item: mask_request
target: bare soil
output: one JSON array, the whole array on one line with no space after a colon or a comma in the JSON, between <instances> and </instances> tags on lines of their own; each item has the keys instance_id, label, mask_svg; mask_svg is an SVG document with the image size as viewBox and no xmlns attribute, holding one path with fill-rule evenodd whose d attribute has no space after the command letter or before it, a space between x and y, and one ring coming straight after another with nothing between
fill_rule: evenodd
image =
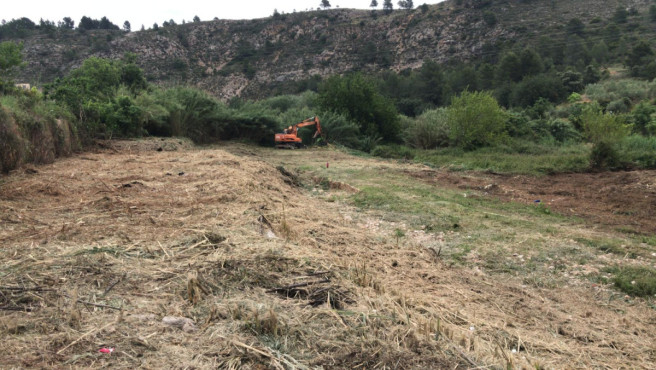
<instances>
[{"instance_id":1,"label":"bare soil","mask_svg":"<svg viewBox=\"0 0 656 370\"><path fill-rule=\"evenodd\" d=\"M504 175L470 172L466 173L450 172L424 169L417 171L404 171L409 175L440 186L462 189L472 189L503 200L528 204L541 203L550 209L564 215L580 217L597 224L648 235L656 233L656 171L607 172L595 173L560 174L540 177L516 175Z\"/></svg>"},{"instance_id":2,"label":"bare soil","mask_svg":"<svg viewBox=\"0 0 656 370\"><path fill-rule=\"evenodd\" d=\"M275 168L275 161L299 154L242 146L196 148L183 141L167 140L165 148L151 140L109 143L106 148L0 178L0 304L0 367L235 368L432 368L543 367L650 368L656 360L656 313L644 300L609 299L618 295L596 284L572 284L552 289L523 284L521 278L489 274L478 269L450 264L421 243L394 243L384 221L373 220L382 227L368 228L375 216L344 203L317 197ZM450 186L499 188L492 195L527 203L539 198L558 211L572 208L576 214L647 230L654 223L639 223L638 215L615 215L610 211L624 189L637 193L625 203L653 194L653 173L631 173L628 181L617 174L618 189L608 189L617 199L595 209L594 197L565 176L539 179L445 173L412 167L408 176ZM325 149L321 152L305 151L302 155L319 164L326 161L355 169L382 163ZM599 184L605 175L579 175L579 184ZM543 181L550 181L574 195L556 195ZM347 184L328 189L348 195L359 190ZM385 165L403 172L403 165ZM113 353L98 352L112 347ZM572 203L582 197L586 203Z\"/></svg>"}]
</instances>

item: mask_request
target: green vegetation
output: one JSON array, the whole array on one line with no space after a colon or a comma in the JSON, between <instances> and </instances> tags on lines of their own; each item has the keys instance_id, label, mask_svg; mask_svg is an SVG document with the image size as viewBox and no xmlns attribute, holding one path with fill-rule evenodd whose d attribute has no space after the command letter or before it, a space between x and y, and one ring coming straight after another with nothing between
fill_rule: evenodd
<instances>
[{"instance_id":1,"label":"green vegetation","mask_svg":"<svg viewBox=\"0 0 656 370\"><path fill-rule=\"evenodd\" d=\"M606 270L612 274L611 281L614 283L615 287L628 294L641 297L648 297L656 295L656 270L649 267L613 267Z\"/></svg>"},{"instance_id":2,"label":"green vegetation","mask_svg":"<svg viewBox=\"0 0 656 370\"><path fill-rule=\"evenodd\" d=\"M501 142L504 136L505 130L505 120L504 113L498 105L497 101L488 93L482 92L464 92L459 96L454 98L447 111L449 130L449 138L454 146L469 149L497 144Z\"/></svg>"},{"instance_id":3,"label":"green vegetation","mask_svg":"<svg viewBox=\"0 0 656 370\"><path fill-rule=\"evenodd\" d=\"M239 138L270 145L274 131L318 114L329 142L384 157L418 161L455 170L473 169L536 174L575 171L656 167L652 146L656 132L656 68L652 40L641 36L641 19L636 12L619 7L608 19L596 18L591 21L573 16L561 18L555 38L535 37L482 45L482 58L467 63L454 60L441 64L428 58L415 70L369 72L366 76L360 67L391 65L394 56L389 44L360 39L354 72L323 79L319 76L277 87L279 92L294 90L298 95L279 94L255 102L235 98L226 104L196 89L182 87L160 88L148 85L134 55L126 55L123 60L88 59L77 69L45 87L43 101L63 108L78 141L86 144L96 138L171 135L187 136L200 144ZM240 74L253 79L258 73L258 60L271 55L279 45L269 40L261 48L244 39L238 43L234 57L218 72L223 75ZM36 24L25 17L0 25L0 38L20 38L37 33L70 32L76 23L67 17L60 22L42 21ZM6 96L14 94L9 72L20 66L21 43L5 42L0 45L0 69ZM472 13L488 27L507 27L505 17L487 2L475 5ZM77 26L79 32L102 29L111 31L119 28L105 17L97 20L84 16ZM186 40L182 25L168 19L159 33L176 36L184 44ZM188 60L172 59L169 67L181 75L195 73ZM92 43L100 50L107 47L106 39L93 36ZM305 143L312 143L310 128L299 131ZM267 24L259 20L243 30L259 29ZM330 36L316 35L321 46L330 42ZM306 14L289 15L291 21L307 20ZM430 10L412 12L419 22ZM21 127L18 109L12 108L13 120ZM316 17L331 19L330 12L317 12ZM382 9L392 11L393 3L385 0ZM412 2L402 1L399 6L412 9ZM5 136L14 131L4 128Z\"/></svg>"}]
</instances>

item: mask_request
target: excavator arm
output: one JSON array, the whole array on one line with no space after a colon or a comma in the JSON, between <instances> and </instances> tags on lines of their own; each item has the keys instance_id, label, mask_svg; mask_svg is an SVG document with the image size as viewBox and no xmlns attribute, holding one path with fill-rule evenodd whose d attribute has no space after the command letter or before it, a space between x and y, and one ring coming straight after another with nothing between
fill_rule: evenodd
<instances>
[{"instance_id":1,"label":"excavator arm","mask_svg":"<svg viewBox=\"0 0 656 370\"><path fill-rule=\"evenodd\" d=\"M304 120L283 130L283 133L277 134L275 136L275 141L276 147L281 148L288 148L301 147L303 141L297 136L298 132L298 129L304 127L309 126L316 125L316 130L312 138L316 138L323 135L320 123L319 118L315 116Z\"/></svg>"}]
</instances>

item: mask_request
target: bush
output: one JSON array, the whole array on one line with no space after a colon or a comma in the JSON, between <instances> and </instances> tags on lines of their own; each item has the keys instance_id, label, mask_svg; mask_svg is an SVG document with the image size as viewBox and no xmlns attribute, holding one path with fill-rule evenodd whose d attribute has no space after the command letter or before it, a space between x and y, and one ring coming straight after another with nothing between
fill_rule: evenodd
<instances>
[{"instance_id":1,"label":"bush","mask_svg":"<svg viewBox=\"0 0 656 370\"><path fill-rule=\"evenodd\" d=\"M614 101L619 99L628 98L634 102L656 98L656 80L651 82L632 79L621 79L617 80L613 79L586 86L584 92L590 99L601 103Z\"/></svg>"},{"instance_id":2,"label":"bush","mask_svg":"<svg viewBox=\"0 0 656 370\"><path fill-rule=\"evenodd\" d=\"M598 105L594 104L588 104L583 109L581 117L581 125L587 139L594 144L603 142L613 144L618 142L629 134L631 127L627 125L621 116L609 113L603 113Z\"/></svg>"},{"instance_id":3,"label":"bush","mask_svg":"<svg viewBox=\"0 0 656 370\"><path fill-rule=\"evenodd\" d=\"M548 130L552 137L557 141L561 143L572 142L577 142L581 140L581 135L576 129L573 124L567 121L560 119L552 119L547 123Z\"/></svg>"},{"instance_id":4,"label":"bush","mask_svg":"<svg viewBox=\"0 0 656 370\"><path fill-rule=\"evenodd\" d=\"M591 168L600 170L605 169L617 169L620 165L620 157L619 153L611 143L605 142L600 142L594 144L591 152L590 161Z\"/></svg>"},{"instance_id":5,"label":"bush","mask_svg":"<svg viewBox=\"0 0 656 370\"><path fill-rule=\"evenodd\" d=\"M506 117L503 110L499 106L496 100L487 92L463 92L460 96L453 98L451 105L447 108L447 113L449 128L449 138L451 143L456 146L466 149L472 149L478 147L492 145L496 144L502 141L505 136L505 125Z\"/></svg>"},{"instance_id":6,"label":"bush","mask_svg":"<svg viewBox=\"0 0 656 370\"><path fill-rule=\"evenodd\" d=\"M400 145L377 145L371 152L371 154L378 157L394 159L401 159L410 160L414 159L415 155L414 151L406 146Z\"/></svg>"},{"instance_id":7,"label":"bush","mask_svg":"<svg viewBox=\"0 0 656 370\"><path fill-rule=\"evenodd\" d=\"M360 143L359 140L359 136L360 132L359 127L356 123L350 120L344 115L333 112L322 112L320 117L322 129L325 138L328 143L338 144L357 149Z\"/></svg>"},{"instance_id":8,"label":"bush","mask_svg":"<svg viewBox=\"0 0 656 370\"><path fill-rule=\"evenodd\" d=\"M344 77L336 76L330 78L321 85L318 101L323 111L333 111L344 115L359 125L362 133L372 137L379 137L388 141L396 141L399 136L399 124L397 111L393 103L378 92L372 81L359 74Z\"/></svg>"},{"instance_id":9,"label":"bush","mask_svg":"<svg viewBox=\"0 0 656 370\"><path fill-rule=\"evenodd\" d=\"M618 143L617 148L622 162L630 163L638 168L648 169L652 169L656 168L656 137L646 137L639 135L632 135L625 138Z\"/></svg>"},{"instance_id":10,"label":"bush","mask_svg":"<svg viewBox=\"0 0 656 370\"><path fill-rule=\"evenodd\" d=\"M592 104L584 107L581 117L581 125L586 136L593 144L593 148L591 154L591 167L595 169L613 169L618 167L620 163L620 158L615 146L620 141L630 133L631 127L625 123L622 117L608 113L603 113L598 105Z\"/></svg>"},{"instance_id":11,"label":"bush","mask_svg":"<svg viewBox=\"0 0 656 370\"><path fill-rule=\"evenodd\" d=\"M530 76L525 78L519 83L515 87L512 92L511 101L512 105L516 106L527 107L532 105L542 98L554 103L557 103L565 99L567 92L561 80L558 76L550 74L539 74L541 75Z\"/></svg>"},{"instance_id":12,"label":"bush","mask_svg":"<svg viewBox=\"0 0 656 370\"><path fill-rule=\"evenodd\" d=\"M408 127L405 128L403 136L406 144L416 148L427 149L448 146L449 140L449 127L447 110L443 108L427 111L415 119L410 121Z\"/></svg>"},{"instance_id":13,"label":"bush","mask_svg":"<svg viewBox=\"0 0 656 370\"><path fill-rule=\"evenodd\" d=\"M656 106L651 105L649 102L644 102L644 101L637 104L632 113L632 116L634 124L634 128L635 132L640 133L644 135L649 135L648 127L652 122L656 122Z\"/></svg>"}]
</instances>

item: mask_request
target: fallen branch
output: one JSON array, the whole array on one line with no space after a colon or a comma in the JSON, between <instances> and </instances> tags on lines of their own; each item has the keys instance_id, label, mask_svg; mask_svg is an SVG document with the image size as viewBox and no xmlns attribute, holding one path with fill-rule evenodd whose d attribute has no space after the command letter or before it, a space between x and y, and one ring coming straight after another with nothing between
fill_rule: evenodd
<instances>
[{"instance_id":1,"label":"fallen branch","mask_svg":"<svg viewBox=\"0 0 656 370\"><path fill-rule=\"evenodd\" d=\"M121 311L122 309L122 307L118 307L101 304L94 303L81 300L77 300L76 302L87 305L104 308L112 309Z\"/></svg>"},{"instance_id":2,"label":"fallen branch","mask_svg":"<svg viewBox=\"0 0 656 370\"><path fill-rule=\"evenodd\" d=\"M125 274L122 276L109 286L103 293L100 297L105 297L116 285L122 281L125 276Z\"/></svg>"},{"instance_id":3,"label":"fallen branch","mask_svg":"<svg viewBox=\"0 0 656 370\"><path fill-rule=\"evenodd\" d=\"M26 287L10 287L0 286L0 290L7 290L23 292L26 291L55 291L55 289L39 287L28 288Z\"/></svg>"},{"instance_id":4,"label":"fallen branch","mask_svg":"<svg viewBox=\"0 0 656 370\"><path fill-rule=\"evenodd\" d=\"M325 280L311 282L307 282L295 284L283 287L276 288L270 289L266 291L267 293L278 292L288 291L296 289L302 287L310 286L310 285L326 283L330 282L330 279L323 279Z\"/></svg>"}]
</instances>

